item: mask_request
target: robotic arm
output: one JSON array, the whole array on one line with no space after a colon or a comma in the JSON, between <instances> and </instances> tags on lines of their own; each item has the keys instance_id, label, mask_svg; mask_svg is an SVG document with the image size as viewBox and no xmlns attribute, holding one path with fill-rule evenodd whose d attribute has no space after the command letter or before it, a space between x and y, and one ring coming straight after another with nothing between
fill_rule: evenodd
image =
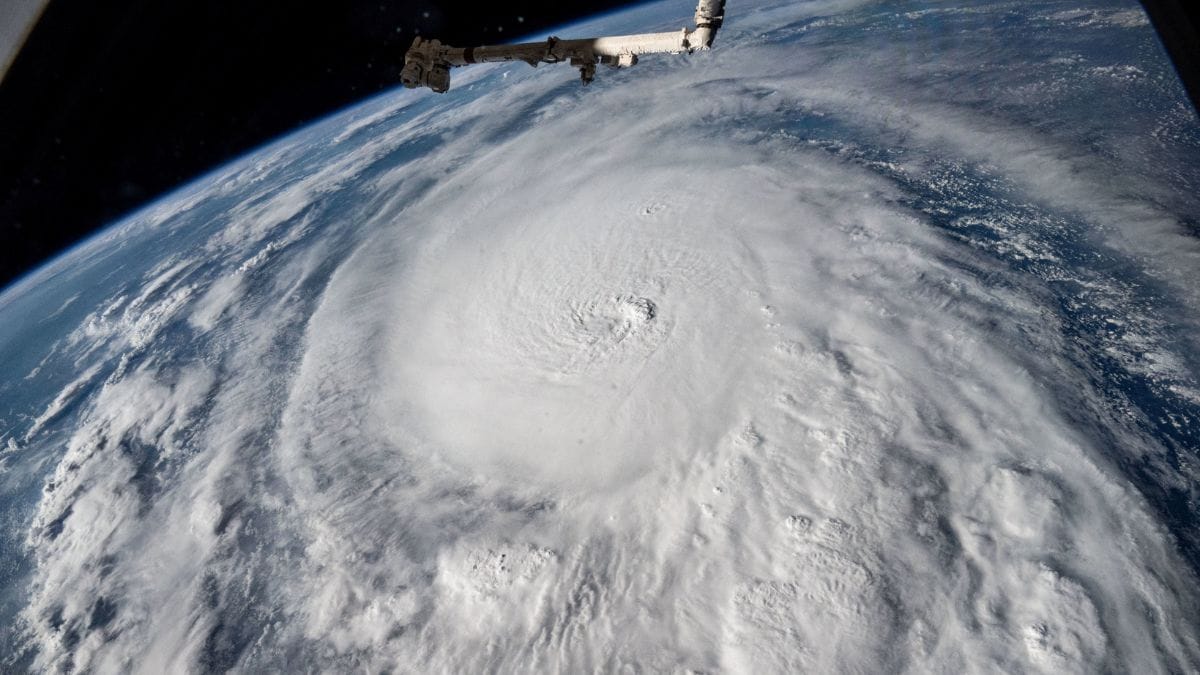
<instances>
[{"instance_id":1,"label":"robotic arm","mask_svg":"<svg viewBox=\"0 0 1200 675\"><path fill-rule=\"evenodd\" d=\"M630 67L636 64L640 55L655 53L690 53L697 49L709 49L723 20L725 0L699 0L695 15L695 27L674 32L564 40L552 37L544 42L468 48L450 47L435 39L425 40L418 36L406 54L401 79L406 88L427 87L438 93L447 92L450 84L450 68L476 63L522 61L535 67L540 63L568 63L579 70L582 83L586 85L594 79L597 63L616 68Z\"/></svg>"}]
</instances>

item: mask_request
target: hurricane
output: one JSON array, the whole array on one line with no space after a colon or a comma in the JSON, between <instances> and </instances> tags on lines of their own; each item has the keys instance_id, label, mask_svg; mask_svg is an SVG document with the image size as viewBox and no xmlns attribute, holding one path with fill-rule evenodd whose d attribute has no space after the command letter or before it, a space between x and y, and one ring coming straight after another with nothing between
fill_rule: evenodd
<instances>
[{"instance_id":1,"label":"hurricane","mask_svg":"<svg viewBox=\"0 0 1200 675\"><path fill-rule=\"evenodd\" d=\"M1200 126L1140 6L1127 2L731 2L715 49L689 58L650 58L581 88L568 69L473 65L446 95L393 90L261 149L130 216L0 295L0 570L5 668L97 672L271 671L500 672L1186 672L1200 669L1200 526L1196 501L1200 422L1200 239ZM665 0L590 20L563 33L669 30L691 7Z\"/></svg>"}]
</instances>

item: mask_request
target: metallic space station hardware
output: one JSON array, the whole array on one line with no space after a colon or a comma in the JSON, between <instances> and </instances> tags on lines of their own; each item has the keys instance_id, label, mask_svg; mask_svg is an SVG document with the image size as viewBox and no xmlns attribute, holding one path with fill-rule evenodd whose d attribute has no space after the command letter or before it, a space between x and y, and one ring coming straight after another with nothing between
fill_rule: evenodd
<instances>
[{"instance_id":1,"label":"metallic space station hardware","mask_svg":"<svg viewBox=\"0 0 1200 675\"><path fill-rule=\"evenodd\" d=\"M435 39L427 40L417 37L406 54L401 79L406 88L428 87L439 94L449 90L450 68L476 63L522 61L535 67L540 63L567 63L579 69L582 82L586 85L594 79L597 63L616 68L630 67L636 64L640 55L654 53L668 53L675 54L710 48L723 19L725 0L699 0L695 15L695 28L673 32L563 40L552 36L544 42L468 48L450 47Z\"/></svg>"}]
</instances>

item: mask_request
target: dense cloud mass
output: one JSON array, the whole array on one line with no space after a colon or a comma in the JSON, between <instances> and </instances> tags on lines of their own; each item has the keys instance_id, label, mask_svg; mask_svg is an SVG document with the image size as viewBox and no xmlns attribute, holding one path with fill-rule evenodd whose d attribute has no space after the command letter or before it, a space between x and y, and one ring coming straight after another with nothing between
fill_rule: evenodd
<instances>
[{"instance_id":1,"label":"dense cloud mass","mask_svg":"<svg viewBox=\"0 0 1200 675\"><path fill-rule=\"evenodd\" d=\"M960 9L946 3L730 2L728 22L712 54L655 58L579 89L567 68L479 67L456 72L450 94L391 93L254 154L144 211L0 297L0 350L7 365L0 435L1 493L6 667L100 672L288 669L475 672L499 670L1180 672L1200 670L1196 454L1200 437L1198 242L1200 129L1142 13L1134 4L1004 3ZM670 0L573 28L572 34L670 29L691 10Z\"/></svg>"}]
</instances>

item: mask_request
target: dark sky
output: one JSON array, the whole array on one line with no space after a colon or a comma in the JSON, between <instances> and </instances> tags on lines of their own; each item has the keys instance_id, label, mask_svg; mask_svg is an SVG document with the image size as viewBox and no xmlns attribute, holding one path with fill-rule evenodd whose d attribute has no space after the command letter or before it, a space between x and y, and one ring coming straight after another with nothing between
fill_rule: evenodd
<instances>
[{"instance_id":1,"label":"dark sky","mask_svg":"<svg viewBox=\"0 0 1200 675\"><path fill-rule=\"evenodd\" d=\"M607 0L514 0L489 3L397 0L52 0L0 87L0 289L73 243L171 189L286 132L397 84L402 57L416 32L459 45L496 43L632 3ZM1196 96L1199 41L1193 0L1144 0L1147 8ZM681 23L690 20L692 2L681 2Z\"/></svg>"},{"instance_id":2,"label":"dark sky","mask_svg":"<svg viewBox=\"0 0 1200 675\"><path fill-rule=\"evenodd\" d=\"M600 0L591 2L538 0L451 4L440 0L316 0L52 0L0 87L0 288L75 242L163 193L269 140L398 83L403 57L416 32L461 45L502 42L631 3Z\"/></svg>"}]
</instances>

